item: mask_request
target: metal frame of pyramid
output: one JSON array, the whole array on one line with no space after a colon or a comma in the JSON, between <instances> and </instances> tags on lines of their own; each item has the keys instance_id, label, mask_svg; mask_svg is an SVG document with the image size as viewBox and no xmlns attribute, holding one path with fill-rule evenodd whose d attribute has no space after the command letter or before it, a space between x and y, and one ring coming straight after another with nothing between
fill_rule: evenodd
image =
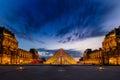
<instances>
[{"instance_id":1,"label":"metal frame of pyramid","mask_svg":"<svg viewBox=\"0 0 120 80\"><path fill-rule=\"evenodd\" d=\"M46 64L77 64L77 62L66 52L61 48L62 49L60 49L49 59L44 63Z\"/></svg>"}]
</instances>

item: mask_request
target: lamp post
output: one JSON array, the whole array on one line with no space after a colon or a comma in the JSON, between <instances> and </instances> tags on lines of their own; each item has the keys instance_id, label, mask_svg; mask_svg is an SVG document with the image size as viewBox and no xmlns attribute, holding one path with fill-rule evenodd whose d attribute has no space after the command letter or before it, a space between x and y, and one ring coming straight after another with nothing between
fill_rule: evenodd
<instances>
[{"instance_id":1,"label":"lamp post","mask_svg":"<svg viewBox=\"0 0 120 80\"><path fill-rule=\"evenodd\" d=\"M118 50L116 50L116 63L118 66Z\"/></svg>"},{"instance_id":2,"label":"lamp post","mask_svg":"<svg viewBox=\"0 0 120 80\"><path fill-rule=\"evenodd\" d=\"M3 59L3 47L0 52L0 59L1 57L0 62L2 65Z\"/></svg>"},{"instance_id":3,"label":"lamp post","mask_svg":"<svg viewBox=\"0 0 120 80\"><path fill-rule=\"evenodd\" d=\"M1 52L0 54L0 65L1 63Z\"/></svg>"}]
</instances>

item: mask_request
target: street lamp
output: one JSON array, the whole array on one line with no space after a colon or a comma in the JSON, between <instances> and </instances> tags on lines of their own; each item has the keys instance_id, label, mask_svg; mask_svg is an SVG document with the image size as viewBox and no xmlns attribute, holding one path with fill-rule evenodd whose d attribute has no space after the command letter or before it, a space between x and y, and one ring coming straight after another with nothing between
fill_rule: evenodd
<instances>
[{"instance_id":1,"label":"street lamp","mask_svg":"<svg viewBox=\"0 0 120 80\"><path fill-rule=\"evenodd\" d=\"M98 68L99 72L100 71L104 70L104 68L101 64Z\"/></svg>"},{"instance_id":2,"label":"street lamp","mask_svg":"<svg viewBox=\"0 0 120 80\"><path fill-rule=\"evenodd\" d=\"M17 68L17 69L21 71L25 69L24 68L22 64L19 64Z\"/></svg>"}]
</instances>

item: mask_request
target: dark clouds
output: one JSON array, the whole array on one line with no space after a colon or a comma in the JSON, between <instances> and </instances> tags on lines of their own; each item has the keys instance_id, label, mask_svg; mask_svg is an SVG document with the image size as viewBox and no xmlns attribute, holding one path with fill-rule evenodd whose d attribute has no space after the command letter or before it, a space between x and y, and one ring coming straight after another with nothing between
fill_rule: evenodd
<instances>
[{"instance_id":1,"label":"dark clouds","mask_svg":"<svg viewBox=\"0 0 120 80\"><path fill-rule=\"evenodd\" d=\"M35 37L39 37L45 33L48 34L52 33L50 34L54 35L57 38L62 37L62 40L58 40L58 42L66 43L67 42L74 41L90 37L100 36L105 34L107 32L103 31L101 24L105 21L105 16L109 14L114 8L114 5L112 4L106 3L106 0L105 1L101 0L25 0L27 1L22 0L18 1L14 0L9 1L9 3L8 3L4 1L4 3L7 3L7 6L4 7L4 5L0 4L7 10L0 13L3 14L4 22L5 23L11 26L10 28L21 38L33 41L39 41L35 39ZM45 32L44 30L43 28L45 28ZM43 43L45 42L41 41L39 42L43 42Z\"/></svg>"},{"instance_id":2,"label":"dark clouds","mask_svg":"<svg viewBox=\"0 0 120 80\"><path fill-rule=\"evenodd\" d=\"M33 1L33 0L29 2L29 3L25 1L26 2L22 2L24 3L18 6L16 6L18 7L14 6L16 8L14 8L10 11L12 12L6 13L6 18L5 16L6 20L7 20L13 24L19 23L20 26L24 26L24 28L22 28L24 32L25 31L27 33L28 33L32 32L37 31L45 24L47 24L47 22L50 22L55 20L64 15L68 14L70 12L74 11L74 8L75 10L78 6L78 3L75 1L70 2L66 0L50 0L52 1L46 0L39 0ZM73 2L75 3L72 3ZM75 5L77 6L74 6Z\"/></svg>"},{"instance_id":3,"label":"dark clouds","mask_svg":"<svg viewBox=\"0 0 120 80\"><path fill-rule=\"evenodd\" d=\"M76 40L82 39L90 37L93 37L105 35L106 32L102 30L103 26L101 24L105 22L105 17L114 9L114 5L106 4L102 1L96 0L97 1L92 0L94 1L86 1L81 4L77 10L69 15L69 18L66 19L65 17L64 19L69 21L65 24L67 26L59 30L57 34L55 35L58 36L63 37L65 36L65 38L66 39L58 42L63 42L63 43ZM65 35L69 35L70 36L67 36Z\"/></svg>"},{"instance_id":4,"label":"dark clouds","mask_svg":"<svg viewBox=\"0 0 120 80\"><path fill-rule=\"evenodd\" d=\"M14 33L16 37L16 33L18 38L19 36L19 38L27 40L34 43L35 42L42 43L40 44L45 44L45 42L36 38L33 37L35 36L32 36L27 33L21 32L14 28L14 27L7 24L3 24L5 25L1 25L1 27L6 27L4 28L8 29Z\"/></svg>"}]
</instances>

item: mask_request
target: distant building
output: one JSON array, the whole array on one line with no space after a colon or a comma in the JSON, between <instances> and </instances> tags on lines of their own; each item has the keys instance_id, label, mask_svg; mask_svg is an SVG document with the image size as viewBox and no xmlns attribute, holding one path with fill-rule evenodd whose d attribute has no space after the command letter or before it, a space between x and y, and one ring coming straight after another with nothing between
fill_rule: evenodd
<instances>
[{"instance_id":1,"label":"distant building","mask_svg":"<svg viewBox=\"0 0 120 80\"><path fill-rule=\"evenodd\" d=\"M102 43L102 48L101 48L98 50L93 50L93 51L89 49L89 52L88 49L85 51L84 52L83 63L86 64L107 64L120 65L120 26L117 28L116 28L108 33L105 37Z\"/></svg>"},{"instance_id":2,"label":"distant building","mask_svg":"<svg viewBox=\"0 0 120 80\"><path fill-rule=\"evenodd\" d=\"M101 47L99 50L95 49L97 50L93 50L89 49L90 51L89 52L87 51L88 49L86 51L85 49L84 54L83 61L84 59L84 64L102 64L102 52Z\"/></svg>"},{"instance_id":3,"label":"distant building","mask_svg":"<svg viewBox=\"0 0 120 80\"><path fill-rule=\"evenodd\" d=\"M38 52L34 49L30 49L32 50L28 51L18 48L18 41L16 39L14 34L10 31L3 27L0 27L0 64L26 64L30 63L34 60L36 59L37 61L38 57Z\"/></svg>"}]
</instances>

